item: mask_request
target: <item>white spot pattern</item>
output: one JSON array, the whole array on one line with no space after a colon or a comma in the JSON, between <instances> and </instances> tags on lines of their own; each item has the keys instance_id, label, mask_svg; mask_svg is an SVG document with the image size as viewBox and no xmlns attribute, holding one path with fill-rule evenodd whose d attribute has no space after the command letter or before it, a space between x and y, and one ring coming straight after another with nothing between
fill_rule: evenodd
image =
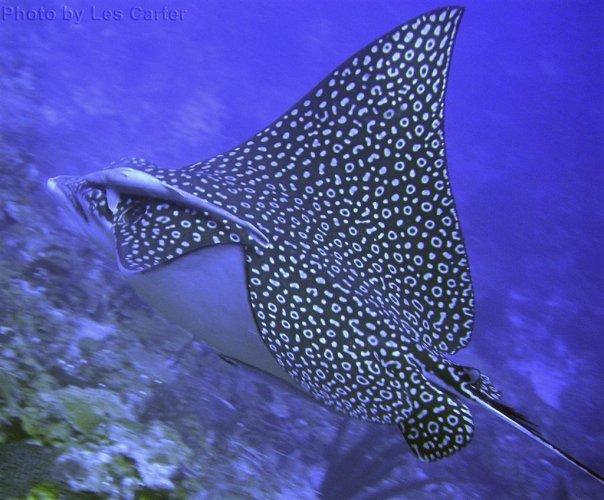
<instances>
[{"instance_id":1,"label":"white spot pattern","mask_svg":"<svg viewBox=\"0 0 604 500\"><path fill-rule=\"evenodd\" d=\"M445 370L452 365L443 355L454 352L469 342L473 318L473 294L465 249L447 175L443 133L444 93L453 41L463 11L449 8L423 15L384 36L344 63L276 122L232 151L179 170L159 169L139 159L128 164L205 199L260 227L270 240L270 248L259 248L242 228L195 211L144 198L122 196L115 231L121 263L130 271L143 271L203 246L225 243L245 244L250 300L263 342L289 374L323 403L367 421L401 423L408 441L418 455L429 460L447 455L469 442L473 425L468 409L426 381L422 370ZM134 221L127 217L129 209L138 214Z\"/></svg>"}]
</instances>

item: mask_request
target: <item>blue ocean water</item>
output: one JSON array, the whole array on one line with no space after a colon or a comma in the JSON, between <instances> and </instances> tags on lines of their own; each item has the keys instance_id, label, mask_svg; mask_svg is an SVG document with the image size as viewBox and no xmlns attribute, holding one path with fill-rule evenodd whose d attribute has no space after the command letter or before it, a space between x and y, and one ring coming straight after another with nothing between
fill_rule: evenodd
<instances>
[{"instance_id":1,"label":"blue ocean water","mask_svg":"<svg viewBox=\"0 0 604 500\"><path fill-rule=\"evenodd\" d=\"M503 390L507 402L534 420L548 437L598 471L604 470L603 330L604 324L603 244L604 70L604 6L599 2L520 2L468 1L454 51L446 100L447 154L452 185L468 250L476 295L477 322L472 343L455 359L480 368ZM88 173L124 156L141 156L163 167L181 167L230 149L274 120L346 58L376 38L409 19L443 4L432 1L370 1L324 2L306 1L177 2L170 7L182 10L178 20L141 20L138 5L124 2L110 4L43 2L26 6L3 1L0 22L3 67L0 129L4 147L26 154L41 176ZM417 463L400 437L316 410L323 421L296 423L310 407L289 394L283 403L270 402L280 436L273 438L263 426L247 428L252 463L274 463L279 452L288 457L286 477L277 481L272 494L311 496L407 497L523 497L595 498L604 494L600 485L485 412L475 408L477 431L472 445L457 455L435 464ZM208 477L180 490L190 494L252 496L252 490L229 489L237 481L226 473L218 486ZM354 453L335 457L320 447L336 443L341 427ZM242 457L231 450L215 460L229 462L235 475ZM274 470L267 466L252 474L261 484ZM82 20L62 19L67 9L82 9ZM216 389L226 401L239 390L227 385ZM56 19L42 19L41 8L55 12ZM289 437L296 446L285 451L279 448ZM35 210L37 193L27 201ZM367 471L375 471L380 481L373 481ZM162 4L144 6L162 11ZM111 19L101 20L105 9Z\"/></svg>"}]
</instances>

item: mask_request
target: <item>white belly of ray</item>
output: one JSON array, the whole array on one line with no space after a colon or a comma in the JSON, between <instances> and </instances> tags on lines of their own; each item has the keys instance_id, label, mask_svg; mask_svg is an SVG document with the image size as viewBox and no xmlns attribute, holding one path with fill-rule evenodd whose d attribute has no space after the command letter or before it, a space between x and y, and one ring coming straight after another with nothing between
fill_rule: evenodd
<instances>
[{"instance_id":1,"label":"white belly of ray","mask_svg":"<svg viewBox=\"0 0 604 500\"><path fill-rule=\"evenodd\" d=\"M246 282L244 256L241 247L234 245L218 245L205 248L143 273L127 274L127 279L139 295L168 320L190 332L195 338L207 344L219 352L291 383L291 377L280 367L261 340L250 307Z\"/></svg>"}]
</instances>

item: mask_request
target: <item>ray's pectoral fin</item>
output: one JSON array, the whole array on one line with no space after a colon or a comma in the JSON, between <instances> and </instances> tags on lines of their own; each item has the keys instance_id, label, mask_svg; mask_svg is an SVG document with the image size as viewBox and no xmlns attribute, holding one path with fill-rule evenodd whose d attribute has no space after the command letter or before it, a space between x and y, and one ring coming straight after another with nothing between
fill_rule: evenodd
<instances>
[{"instance_id":1,"label":"ray's pectoral fin","mask_svg":"<svg viewBox=\"0 0 604 500\"><path fill-rule=\"evenodd\" d=\"M456 398L442 391L427 381L418 388L419 397L414 400L412 409L406 420L398 425L413 453L423 461L432 461L449 456L467 445L472 438L474 426L471 414L468 408Z\"/></svg>"},{"instance_id":2,"label":"ray's pectoral fin","mask_svg":"<svg viewBox=\"0 0 604 500\"><path fill-rule=\"evenodd\" d=\"M205 212L220 220L227 220L244 228L249 231L251 236L260 244L265 247L269 245L268 238L259 228L250 222L213 203L192 194L176 186L170 184L144 171L122 164L122 166L101 170L85 176L85 181L127 194L136 195L172 203L179 206Z\"/></svg>"},{"instance_id":3,"label":"ray's pectoral fin","mask_svg":"<svg viewBox=\"0 0 604 500\"><path fill-rule=\"evenodd\" d=\"M204 211L155 198L122 194L116 212L113 229L118 262L122 271L133 273L147 271L193 251L219 244L237 244L253 246L258 243L257 239L245 228L229 219L219 219L212 217Z\"/></svg>"},{"instance_id":4,"label":"ray's pectoral fin","mask_svg":"<svg viewBox=\"0 0 604 500\"><path fill-rule=\"evenodd\" d=\"M169 183L153 175L154 167L139 160L134 159L121 162L118 166L95 172L86 176L84 180L92 185L102 187L106 190L108 206L114 215L114 233L119 264L122 269L129 272L139 272L147 270L193 250L206 246L231 243L265 247L270 246L269 238L257 225L218 205Z\"/></svg>"}]
</instances>

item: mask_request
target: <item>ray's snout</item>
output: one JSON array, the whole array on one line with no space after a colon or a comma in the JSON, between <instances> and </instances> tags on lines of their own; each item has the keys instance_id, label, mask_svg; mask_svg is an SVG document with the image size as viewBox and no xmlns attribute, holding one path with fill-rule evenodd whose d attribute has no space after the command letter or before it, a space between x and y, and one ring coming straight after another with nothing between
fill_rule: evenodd
<instances>
[{"instance_id":1,"label":"ray's snout","mask_svg":"<svg viewBox=\"0 0 604 500\"><path fill-rule=\"evenodd\" d=\"M62 191L59 186L59 182L58 181L59 177L48 178L46 185L47 185L47 189L55 196L59 195L60 196L62 195Z\"/></svg>"},{"instance_id":2,"label":"ray's snout","mask_svg":"<svg viewBox=\"0 0 604 500\"><path fill-rule=\"evenodd\" d=\"M62 187L61 177L65 176L60 176L58 177L54 177L48 179L46 184L47 188L54 198L61 203L65 203L67 200L64 191Z\"/></svg>"},{"instance_id":3,"label":"ray's snout","mask_svg":"<svg viewBox=\"0 0 604 500\"><path fill-rule=\"evenodd\" d=\"M59 203L63 208L70 209L74 211L85 220L87 221L88 219L87 215L80 203L76 194L76 190L79 183L77 177L63 175L47 179L47 188L52 195Z\"/></svg>"},{"instance_id":4,"label":"ray's snout","mask_svg":"<svg viewBox=\"0 0 604 500\"><path fill-rule=\"evenodd\" d=\"M47 188L65 215L64 222L78 233L91 238L96 243L113 251L113 241L112 230L113 214L107 209L106 195L104 190L90 184L86 179L76 176L63 175L47 179Z\"/></svg>"}]
</instances>

